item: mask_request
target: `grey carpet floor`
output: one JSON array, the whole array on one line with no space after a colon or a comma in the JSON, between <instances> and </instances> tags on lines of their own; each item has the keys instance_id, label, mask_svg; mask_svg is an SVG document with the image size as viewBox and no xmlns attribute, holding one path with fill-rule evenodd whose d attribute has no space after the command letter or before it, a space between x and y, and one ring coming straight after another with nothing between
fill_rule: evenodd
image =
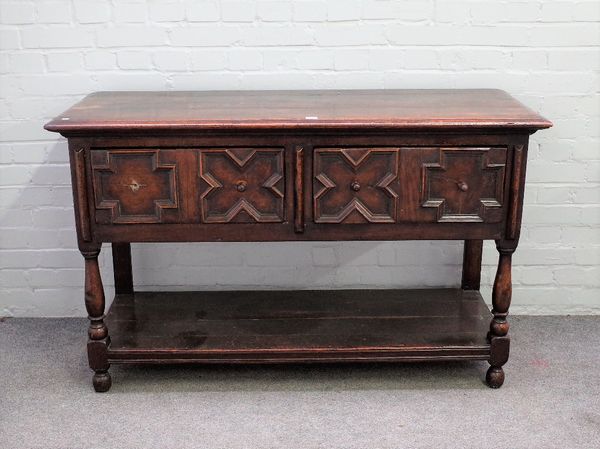
<instances>
[{"instance_id":1,"label":"grey carpet floor","mask_svg":"<svg viewBox=\"0 0 600 449\"><path fill-rule=\"evenodd\" d=\"M107 394L94 394L84 352L86 321L81 319L7 319L0 323L0 448L5 449L37 448L52 449L112 448L116 449L257 448L331 448L335 449L434 448L586 448L600 448L600 317L511 317L512 355L506 367L507 381L500 390L490 390L483 384L486 362L400 365L305 365L237 367L112 367L113 387Z\"/></svg>"}]
</instances>

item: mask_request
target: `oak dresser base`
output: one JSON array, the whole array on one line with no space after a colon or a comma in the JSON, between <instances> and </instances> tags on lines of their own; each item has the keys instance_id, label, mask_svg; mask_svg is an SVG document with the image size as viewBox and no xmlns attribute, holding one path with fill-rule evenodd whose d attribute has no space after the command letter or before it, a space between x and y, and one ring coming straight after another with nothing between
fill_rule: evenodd
<instances>
[{"instance_id":1,"label":"oak dresser base","mask_svg":"<svg viewBox=\"0 0 600 449\"><path fill-rule=\"evenodd\" d=\"M44 126L68 138L78 245L85 262L85 303L89 318L87 353L96 392L111 389L110 365L117 363L249 363L486 360L490 365L485 381L492 389L502 386L510 347L508 316L512 290L511 260L520 236L529 135L552 124L500 90L293 91L233 92L101 92L92 94ZM159 242L369 241L425 240L464 240L462 284L457 289L203 292L134 292L130 243ZM494 240L499 256L490 312L479 292L483 240ZM107 314L98 258L103 243L112 243L116 298Z\"/></svg>"}]
</instances>

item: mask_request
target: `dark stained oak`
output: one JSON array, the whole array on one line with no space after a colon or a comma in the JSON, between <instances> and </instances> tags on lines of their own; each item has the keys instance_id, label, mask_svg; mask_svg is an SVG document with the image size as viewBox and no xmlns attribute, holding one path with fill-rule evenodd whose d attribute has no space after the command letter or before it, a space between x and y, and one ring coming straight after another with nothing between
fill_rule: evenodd
<instances>
[{"instance_id":1,"label":"dark stained oak","mask_svg":"<svg viewBox=\"0 0 600 449\"><path fill-rule=\"evenodd\" d=\"M465 240L464 245L462 278L461 287L465 290L480 290L482 256L483 242L482 240Z\"/></svg>"},{"instance_id":2,"label":"dark stained oak","mask_svg":"<svg viewBox=\"0 0 600 449\"><path fill-rule=\"evenodd\" d=\"M487 359L490 347L485 335L491 315L479 292L456 289L424 289L420 290L360 290L192 292L137 292L133 295L117 295L107 319L107 324L111 330L110 360L125 360L135 354L135 360L151 361L159 358L190 362L247 361L259 362L360 360L364 357L387 360L416 360L426 357L441 359Z\"/></svg>"},{"instance_id":3,"label":"dark stained oak","mask_svg":"<svg viewBox=\"0 0 600 449\"><path fill-rule=\"evenodd\" d=\"M85 260L85 302L89 317L88 357L95 390L102 393L111 387L110 363L245 363L488 360L487 384L494 389L503 385L510 346L508 316L511 299L511 258L518 245L522 215L529 134L553 125L503 91L488 89L468 90L282 91L194 92L98 92L87 97L45 126L68 137L78 247ZM130 242L237 242L355 240L386 241L405 240L464 240L461 289L201 292L134 292ZM495 239L499 257L490 310L480 295L482 248L485 239ZM103 242L112 243L116 297L107 315L98 257Z\"/></svg>"},{"instance_id":4,"label":"dark stained oak","mask_svg":"<svg viewBox=\"0 0 600 449\"><path fill-rule=\"evenodd\" d=\"M313 171L314 185L313 189L314 219L315 223L393 223L397 221L397 212L399 184L398 173L400 148L384 147L386 148L315 148L313 155L314 167Z\"/></svg>"},{"instance_id":5,"label":"dark stained oak","mask_svg":"<svg viewBox=\"0 0 600 449\"><path fill-rule=\"evenodd\" d=\"M551 123L526 107L501 90L486 89L450 90L347 90L283 91L228 91L186 92L180 91L158 92L99 92L92 94L47 124L46 129L63 133L78 132L144 130L187 130L219 128L233 129L348 128L451 128L478 127L539 129L551 127Z\"/></svg>"},{"instance_id":6,"label":"dark stained oak","mask_svg":"<svg viewBox=\"0 0 600 449\"><path fill-rule=\"evenodd\" d=\"M95 373L93 377L93 386L97 392L104 392L111 388L111 379L108 369L110 366L107 355L107 348L110 343L107 327L104 321L105 299L103 287L98 262L98 256L100 252L100 244L96 247L81 251L85 259L85 284L84 288L85 296L85 304L90 322L88 330L88 352L89 366Z\"/></svg>"},{"instance_id":7,"label":"dark stained oak","mask_svg":"<svg viewBox=\"0 0 600 449\"><path fill-rule=\"evenodd\" d=\"M304 205L304 149L300 146L296 146L294 154L294 231L297 233L303 233L305 228Z\"/></svg>"},{"instance_id":8,"label":"dark stained oak","mask_svg":"<svg viewBox=\"0 0 600 449\"><path fill-rule=\"evenodd\" d=\"M92 155L93 184L95 195L96 223L152 223L173 221L178 222L178 214L169 213L179 209L176 169L176 164L165 164L160 160L167 157L170 152L158 150L144 151L114 150L110 151L95 151Z\"/></svg>"},{"instance_id":9,"label":"dark stained oak","mask_svg":"<svg viewBox=\"0 0 600 449\"><path fill-rule=\"evenodd\" d=\"M112 245L112 253L115 289L115 294L133 294L134 290L133 283L131 249L131 245L128 243L120 243L114 242Z\"/></svg>"},{"instance_id":10,"label":"dark stained oak","mask_svg":"<svg viewBox=\"0 0 600 449\"><path fill-rule=\"evenodd\" d=\"M422 206L435 209L437 221L442 222L473 221L478 222L493 222L502 220L502 204L504 200L504 192L506 160L506 148L440 148L436 162L427 162L423 164L422 189Z\"/></svg>"},{"instance_id":11,"label":"dark stained oak","mask_svg":"<svg viewBox=\"0 0 600 449\"><path fill-rule=\"evenodd\" d=\"M499 261L492 293L492 310L493 318L490 324L490 328L489 335L491 343L491 348L490 367L485 378L489 386L493 388L499 388L504 382L504 374L502 366L507 362L509 355L510 340L507 335L509 330L509 325L507 318L512 296L511 265L512 255L516 248L501 240L497 240L496 244L499 254Z\"/></svg>"},{"instance_id":12,"label":"dark stained oak","mask_svg":"<svg viewBox=\"0 0 600 449\"><path fill-rule=\"evenodd\" d=\"M223 149L199 149L199 176L202 184L200 196L201 200L202 222L209 223L280 222L284 221L284 150L280 148L227 148Z\"/></svg>"}]
</instances>

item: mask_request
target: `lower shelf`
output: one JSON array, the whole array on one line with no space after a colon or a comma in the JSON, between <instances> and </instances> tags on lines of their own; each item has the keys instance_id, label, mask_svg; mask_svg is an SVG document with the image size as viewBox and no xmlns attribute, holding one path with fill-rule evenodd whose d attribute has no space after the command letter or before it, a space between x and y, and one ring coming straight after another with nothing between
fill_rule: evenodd
<instances>
[{"instance_id":1,"label":"lower shelf","mask_svg":"<svg viewBox=\"0 0 600 449\"><path fill-rule=\"evenodd\" d=\"M248 363L453 360L488 360L490 355L490 345L486 338L491 315L479 292L456 289L419 289L413 290L239 291L203 292L139 292L129 295L116 295L106 320L111 340L108 355L110 363Z\"/></svg>"}]
</instances>

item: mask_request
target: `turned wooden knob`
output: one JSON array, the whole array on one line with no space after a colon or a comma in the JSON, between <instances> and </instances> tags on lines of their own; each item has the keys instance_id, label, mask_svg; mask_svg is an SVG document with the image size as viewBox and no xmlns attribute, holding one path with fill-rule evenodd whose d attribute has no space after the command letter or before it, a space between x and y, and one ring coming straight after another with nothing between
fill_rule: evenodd
<instances>
[{"instance_id":1,"label":"turned wooden knob","mask_svg":"<svg viewBox=\"0 0 600 449\"><path fill-rule=\"evenodd\" d=\"M461 181L457 183L458 187L461 191L466 192L468 189L469 188L467 183L463 181Z\"/></svg>"},{"instance_id":2,"label":"turned wooden knob","mask_svg":"<svg viewBox=\"0 0 600 449\"><path fill-rule=\"evenodd\" d=\"M238 192L243 192L246 190L247 184L245 181L241 181L237 182L236 188Z\"/></svg>"},{"instance_id":3,"label":"turned wooden knob","mask_svg":"<svg viewBox=\"0 0 600 449\"><path fill-rule=\"evenodd\" d=\"M356 192L358 192L361 188L361 186L358 181L353 181L351 185L352 190Z\"/></svg>"}]
</instances>

